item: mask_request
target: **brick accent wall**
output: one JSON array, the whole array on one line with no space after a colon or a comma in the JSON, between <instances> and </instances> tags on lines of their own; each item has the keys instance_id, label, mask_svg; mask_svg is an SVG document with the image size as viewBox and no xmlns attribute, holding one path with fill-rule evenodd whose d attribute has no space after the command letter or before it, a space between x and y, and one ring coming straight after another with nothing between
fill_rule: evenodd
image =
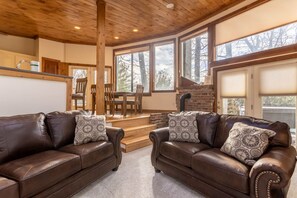
<instances>
[{"instance_id":1,"label":"brick accent wall","mask_svg":"<svg viewBox=\"0 0 297 198\"><path fill-rule=\"evenodd\" d=\"M150 124L156 124L157 126L157 128L168 127L168 119L169 121L168 116L169 112L166 112L162 113L151 113L150 116Z\"/></svg>"},{"instance_id":2,"label":"brick accent wall","mask_svg":"<svg viewBox=\"0 0 297 198\"><path fill-rule=\"evenodd\" d=\"M188 111L200 111L213 112L215 97L213 85L190 85L192 86L183 87L179 87L178 89L178 93L176 96L176 102L178 111L180 111L180 96L183 94L187 93L191 93L191 99L186 99L185 110Z\"/></svg>"}]
</instances>

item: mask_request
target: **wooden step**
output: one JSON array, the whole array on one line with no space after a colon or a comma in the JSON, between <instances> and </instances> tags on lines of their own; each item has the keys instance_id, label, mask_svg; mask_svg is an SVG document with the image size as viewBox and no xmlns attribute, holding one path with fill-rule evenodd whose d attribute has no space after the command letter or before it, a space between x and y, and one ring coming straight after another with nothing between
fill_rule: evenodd
<instances>
[{"instance_id":1,"label":"wooden step","mask_svg":"<svg viewBox=\"0 0 297 198\"><path fill-rule=\"evenodd\" d=\"M145 147L151 144L153 144L152 143L147 135L144 136L131 138L126 138L122 139L121 143L121 147L124 152L129 152L140 148Z\"/></svg>"},{"instance_id":2,"label":"wooden step","mask_svg":"<svg viewBox=\"0 0 297 198\"><path fill-rule=\"evenodd\" d=\"M141 126L125 128L124 130L125 136L124 136L125 138L132 137L139 137L147 135L148 136L151 131L157 128L155 124L149 124L147 125L141 125Z\"/></svg>"},{"instance_id":3,"label":"wooden step","mask_svg":"<svg viewBox=\"0 0 297 198\"><path fill-rule=\"evenodd\" d=\"M143 125L148 125L149 123L149 119L150 115L142 115L140 116L128 118L118 119L111 120L107 120L107 123L111 123L113 127L125 128L136 127Z\"/></svg>"}]
</instances>

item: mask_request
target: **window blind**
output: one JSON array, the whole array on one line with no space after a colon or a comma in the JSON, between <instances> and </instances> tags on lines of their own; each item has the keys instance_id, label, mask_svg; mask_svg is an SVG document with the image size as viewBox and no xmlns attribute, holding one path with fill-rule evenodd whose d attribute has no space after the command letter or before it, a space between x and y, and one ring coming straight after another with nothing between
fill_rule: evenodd
<instances>
[{"instance_id":1,"label":"window blind","mask_svg":"<svg viewBox=\"0 0 297 198\"><path fill-rule=\"evenodd\" d=\"M297 0L272 0L268 2L250 10L220 23L216 25L216 45L218 45L242 38L251 35L283 25L297 21L297 10L296 12L297 4Z\"/></svg>"},{"instance_id":2,"label":"window blind","mask_svg":"<svg viewBox=\"0 0 297 198\"><path fill-rule=\"evenodd\" d=\"M259 69L259 94L262 96L284 95L296 95L297 93L297 63L289 63L291 64L273 66L271 67L263 67Z\"/></svg>"},{"instance_id":3,"label":"window blind","mask_svg":"<svg viewBox=\"0 0 297 198\"><path fill-rule=\"evenodd\" d=\"M242 71L225 72L221 72L223 73L219 74L220 90L220 97L223 98L242 98L246 97L247 88L247 71L245 70L240 70Z\"/></svg>"}]
</instances>

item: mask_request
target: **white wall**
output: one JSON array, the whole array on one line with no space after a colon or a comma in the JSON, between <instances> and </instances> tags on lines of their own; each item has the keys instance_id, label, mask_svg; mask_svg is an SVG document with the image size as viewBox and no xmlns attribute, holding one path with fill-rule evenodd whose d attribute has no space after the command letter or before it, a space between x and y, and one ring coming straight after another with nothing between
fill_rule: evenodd
<instances>
[{"instance_id":1,"label":"white wall","mask_svg":"<svg viewBox=\"0 0 297 198\"><path fill-rule=\"evenodd\" d=\"M176 109L176 93L174 92L170 92L166 93L152 93L152 96L144 96L143 99L143 109L150 110L164 110L175 111Z\"/></svg>"},{"instance_id":2,"label":"white wall","mask_svg":"<svg viewBox=\"0 0 297 198\"><path fill-rule=\"evenodd\" d=\"M35 56L35 40L33 39L15 36L8 35L4 35L0 34L0 49L4 50L18 53L23 54Z\"/></svg>"},{"instance_id":3,"label":"white wall","mask_svg":"<svg viewBox=\"0 0 297 198\"><path fill-rule=\"evenodd\" d=\"M53 81L24 78L14 77L0 76L0 86L1 94L5 95L5 97L0 97L0 116L8 116L22 114L28 114L32 113L41 112L47 113L53 111L66 111L66 83Z\"/></svg>"},{"instance_id":4,"label":"white wall","mask_svg":"<svg viewBox=\"0 0 297 198\"><path fill-rule=\"evenodd\" d=\"M89 45L73 44L65 44L65 62L75 63L88 64L96 64L96 46ZM113 51L111 47L106 47L105 50L105 65L113 66Z\"/></svg>"},{"instance_id":5,"label":"white wall","mask_svg":"<svg viewBox=\"0 0 297 198\"><path fill-rule=\"evenodd\" d=\"M64 47L64 43L48 40L46 39L38 38L38 53L39 61L41 62L42 57L43 57L60 60L60 61L64 62L65 56Z\"/></svg>"}]
</instances>

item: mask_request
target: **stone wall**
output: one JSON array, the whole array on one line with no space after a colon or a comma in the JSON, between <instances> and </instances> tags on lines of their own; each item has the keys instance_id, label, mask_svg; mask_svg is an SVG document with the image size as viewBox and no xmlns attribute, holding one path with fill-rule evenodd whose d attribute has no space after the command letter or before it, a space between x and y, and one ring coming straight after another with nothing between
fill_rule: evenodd
<instances>
[{"instance_id":1,"label":"stone wall","mask_svg":"<svg viewBox=\"0 0 297 198\"><path fill-rule=\"evenodd\" d=\"M150 116L150 124L156 124L157 126L157 128L168 127L168 116L169 112L166 112L162 113L151 113Z\"/></svg>"},{"instance_id":2,"label":"stone wall","mask_svg":"<svg viewBox=\"0 0 297 198\"><path fill-rule=\"evenodd\" d=\"M191 93L191 99L186 99L185 110L188 111L201 111L212 112L214 109L214 105L215 97L213 85L190 85L192 86L183 87L179 87L178 89L178 93L176 96L176 102L178 111L180 111L180 96L186 93Z\"/></svg>"}]
</instances>

